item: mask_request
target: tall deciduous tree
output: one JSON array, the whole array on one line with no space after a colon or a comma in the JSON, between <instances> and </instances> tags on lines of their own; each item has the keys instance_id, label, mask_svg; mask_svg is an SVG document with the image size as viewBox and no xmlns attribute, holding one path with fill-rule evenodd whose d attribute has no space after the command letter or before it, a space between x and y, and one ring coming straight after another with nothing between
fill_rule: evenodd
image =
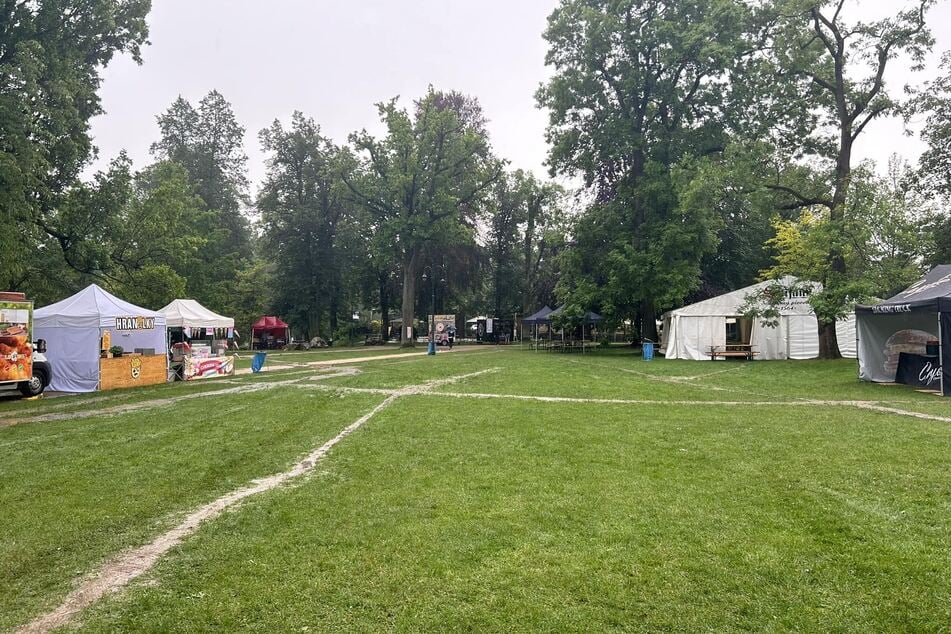
<instances>
[{"instance_id":1,"label":"tall deciduous tree","mask_svg":"<svg viewBox=\"0 0 951 634\"><path fill-rule=\"evenodd\" d=\"M204 207L211 215L203 230L207 240L200 265L189 278L188 291L218 310L229 310L236 271L246 265L252 254L249 222L246 210L248 203L247 158L244 151L244 129L237 121L229 102L218 91L212 91L200 101L197 108L181 97L175 100L166 112L158 116L161 137L151 148L154 156L161 160L173 161L184 167Z\"/></svg>"},{"instance_id":2,"label":"tall deciduous tree","mask_svg":"<svg viewBox=\"0 0 951 634\"><path fill-rule=\"evenodd\" d=\"M354 206L340 176L342 171L351 168L347 155L321 135L319 125L299 112L295 112L288 130L278 120L260 133L262 148L269 153L267 175L256 205L261 214L268 257L275 265L276 305L291 321L292 325L302 328L309 336L331 337L337 326L338 315L349 308L345 299L349 271L356 269L361 258L362 244L358 239Z\"/></svg>"},{"instance_id":3,"label":"tall deciduous tree","mask_svg":"<svg viewBox=\"0 0 951 634\"><path fill-rule=\"evenodd\" d=\"M548 136L552 171L581 176L596 200L575 228L573 246L565 255L560 291L580 311L598 307L614 322L639 314L645 336L656 336L655 313L661 306L676 303L699 284L701 258L716 246L716 217L704 210L680 208L673 166L683 160L689 171L703 157L721 152L726 142L723 119L728 71L751 49L754 13L743 3L732 0L563 0L549 19L547 63L555 69L552 78L538 93L539 104L550 109Z\"/></svg>"},{"instance_id":4,"label":"tall deciduous tree","mask_svg":"<svg viewBox=\"0 0 951 634\"><path fill-rule=\"evenodd\" d=\"M858 16L850 20L845 0L784 0L777 3L778 22L771 50L779 81L797 88L803 99L788 106L799 111L818 111L822 114L810 140L799 148L801 154L823 166L827 174L824 186L811 190L804 190L786 183L774 183L769 186L788 195L793 204L805 208L818 205L827 208L830 231L834 234L845 221L846 207L852 181L854 145L871 122L896 111L898 101L887 91L886 76L890 64L898 55L906 55L919 66L934 42L925 20L925 13L935 0L916 0L911 6L881 20L866 22ZM816 307L819 324L820 359L840 357L834 322L848 309L848 294L842 290L851 280L839 240L830 239L828 257L832 265L823 283L823 296L817 297Z\"/></svg>"},{"instance_id":5,"label":"tall deciduous tree","mask_svg":"<svg viewBox=\"0 0 951 634\"><path fill-rule=\"evenodd\" d=\"M52 252L73 239L71 230L51 227L50 219L95 151L88 130L88 120L102 112L98 91L102 70L116 54L127 53L140 62L140 47L145 44L148 30L145 19L151 5L148 0L10 0L0 3L0 209L6 223L15 225L17 230L0 232L0 280L6 288L21 288L38 268L48 275L69 275L49 268L64 265Z\"/></svg>"},{"instance_id":6,"label":"tall deciduous tree","mask_svg":"<svg viewBox=\"0 0 951 634\"><path fill-rule=\"evenodd\" d=\"M492 156L480 108L476 99L452 92L445 93L431 89L416 103L412 112L400 107L395 99L378 105L381 119L387 130L385 137L377 140L365 131L351 135L351 143L363 161L362 170L345 179L351 190L373 217L372 231L375 245L397 255L403 279L402 293L403 346L414 346L413 338L405 336L406 329L414 323L416 290L427 246L472 241L480 202L488 187L502 175L502 165Z\"/></svg>"}]
</instances>

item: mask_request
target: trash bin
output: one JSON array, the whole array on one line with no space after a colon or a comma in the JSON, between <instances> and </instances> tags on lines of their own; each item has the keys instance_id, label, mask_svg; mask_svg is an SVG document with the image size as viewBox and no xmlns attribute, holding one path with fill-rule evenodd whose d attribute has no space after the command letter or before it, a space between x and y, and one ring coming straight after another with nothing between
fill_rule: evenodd
<instances>
[{"instance_id":1,"label":"trash bin","mask_svg":"<svg viewBox=\"0 0 951 634\"><path fill-rule=\"evenodd\" d=\"M266 360L266 352L258 352L254 354L252 359L251 368L253 373L257 373L260 372L264 365Z\"/></svg>"},{"instance_id":2,"label":"trash bin","mask_svg":"<svg viewBox=\"0 0 951 634\"><path fill-rule=\"evenodd\" d=\"M654 357L654 343L649 341L644 341L642 344L642 356L645 361L651 361Z\"/></svg>"}]
</instances>

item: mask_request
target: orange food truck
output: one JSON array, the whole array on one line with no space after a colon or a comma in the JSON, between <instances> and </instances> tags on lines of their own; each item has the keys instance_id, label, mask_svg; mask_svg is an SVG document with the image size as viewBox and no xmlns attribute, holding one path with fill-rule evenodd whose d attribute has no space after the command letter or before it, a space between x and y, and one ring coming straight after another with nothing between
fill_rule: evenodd
<instances>
[{"instance_id":1,"label":"orange food truck","mask_svg":"<svg viewBox=\"0 0 951 634\"><path fill-rule=\"evenodd\" d=\"M45 342L41 340L34 342L32 338L32 325L33 303L27 300L23 293L7 292L0 292L0 389L16 388L25 396L36 396L42 393L50 383L52 376L51 368L45 356Z\"/></svg>"}]
</instances>

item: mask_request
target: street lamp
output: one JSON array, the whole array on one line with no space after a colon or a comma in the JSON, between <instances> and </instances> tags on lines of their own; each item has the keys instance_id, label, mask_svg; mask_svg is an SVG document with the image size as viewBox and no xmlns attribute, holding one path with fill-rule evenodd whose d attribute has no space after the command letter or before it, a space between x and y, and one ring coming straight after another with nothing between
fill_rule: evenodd
<instances>
[{"instance_id":1,"label":"street lamp","mask_svg":"<svg viewBox=\"0 0 951 634\"><path fill-rule=\"evenodd\" d=\"M430 317L429 322L429 337L427 355L436 355L435 328L435 315L437 278L436 273L440 271L440 278L438 282L444 284L446 283L445 274L447 269L443 265L425 266L422 276L424 284L428 279L432 278L432 300Z\"/></svg>"}]
</instances>

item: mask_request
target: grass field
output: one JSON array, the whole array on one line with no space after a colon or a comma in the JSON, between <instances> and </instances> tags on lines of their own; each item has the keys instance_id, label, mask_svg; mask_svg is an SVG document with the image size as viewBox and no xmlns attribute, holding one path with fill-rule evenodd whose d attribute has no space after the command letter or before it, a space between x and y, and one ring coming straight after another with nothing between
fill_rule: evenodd
<instances>
[{"instance_id":1,"label":"grass field","mask_svg":"<svg viewBox=\"0 0 951 634\"><path fill-rule=\"evenodd\" d=\"M951 620L951 405L933 395L857 382L854 362L646 362L626 351L569 356L487 348L430 357L391 358L331 367L308 366L203 383L0 405L0 631L13 631L63 604L81 605L67 626L89 631L591 631L607 630L941 631ZM94 601L80 591L116 571L108 564L181 526L186 515L254 482L290 470L292 477L241 500L192 528L128 581ZM34 622L36 632L67 621Z\"/></svg>"}]
</instances>

